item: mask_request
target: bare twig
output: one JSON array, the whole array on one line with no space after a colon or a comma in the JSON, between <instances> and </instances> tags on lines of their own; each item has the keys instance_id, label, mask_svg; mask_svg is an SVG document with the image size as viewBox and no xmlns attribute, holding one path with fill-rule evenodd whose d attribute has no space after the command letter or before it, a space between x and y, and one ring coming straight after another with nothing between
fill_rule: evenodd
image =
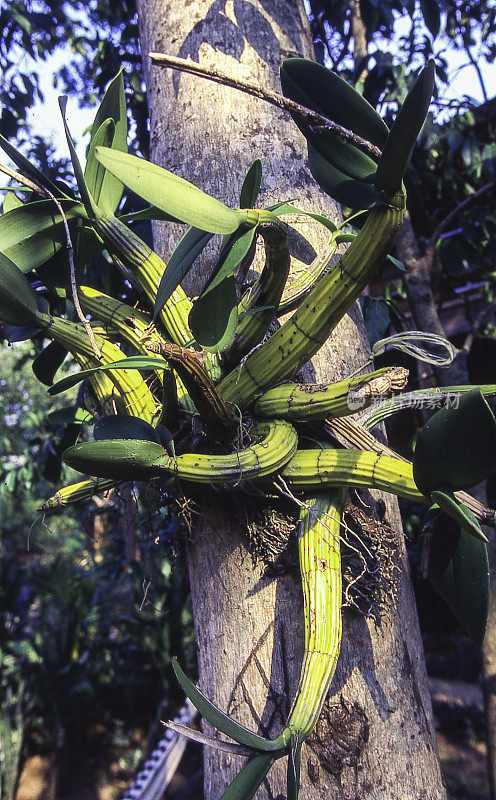
<instances>
[{"instance_id":1,"label":"bare twig","mask_svg":"<svg viewBox=\"0 0 496 800\"><path fill-rule=\"evenodd\" d=\"M156 65L190 73L239 90L263 100L295 116L320 131L326 130L330 131L344 141L353 145L376 162L381 158L381 150L376 146L345 128L317 113L289 99L278 93L259 85L230 76L213 68L203 66L195 62L169 55L157 53L149 53L150 59Z\"/></svg>"},{"instance_id":2,"label":"bare twig","mask_svg":"<svg viewBox=\"0 0 496 800\"><path fill-rule=\"evenodd\" d=\"M64 228L70 272L71 291L73 300L77 315L83 325L88 337L97 360L101 360L101 353L96 342L90 323L86 318L81 308L77 292L77 286L75 276L74 252L67 219L61 204L57 198L47 189L35 183L21 174L1 164L0 165L0 171L12 178L29 189L44 197L50 198L56 206L61 216Z\"/></svg>"},{"instance_id":3,"label":"bare twig","mask_svg":"<svg viewBox=\"0 0 496 800\"><path fill-rule=\"evenodd\" d=\"M432 264L436 245L442 234L449 228L456 217L470 207L478 203L485 195L496 187L496 181L493 180L483 186L478 190L459 203L438 225L430 238L425 251L425 256Z\"/></svg>"}]
</instances>

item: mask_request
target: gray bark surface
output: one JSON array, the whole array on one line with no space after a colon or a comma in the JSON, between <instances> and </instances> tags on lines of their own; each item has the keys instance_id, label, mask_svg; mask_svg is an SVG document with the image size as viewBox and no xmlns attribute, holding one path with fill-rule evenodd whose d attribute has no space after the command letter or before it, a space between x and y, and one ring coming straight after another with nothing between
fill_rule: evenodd
<instances>
[{"instance_id":1,"label":"gray bark surface","mask_svg":"<svg viewBox=\"0 0 496 800\"><path fill-rule=\"evenodd\" d=\"M189 76L149 66L148 51L165 52L195 60L277 89L280 62L290 55L314 55L303 5L295 0L245 0L172 3L168 0L139 0L142 47L150 108L151 154L155 162L181 175L228 204L237 206L242 178L256 156L263 160L263 203L298 196L300 206L337 215L337 209L317 187L306 168L305 142L285 113L234 90ZM440 773L424 661L396 503L388 500L386 518L397 532L401 564L401 578L396 606L389 609L380 631L361 617L346 612L342 651L329 699L315 734L303 751L300 797L398 800L441 800L446 796ZM298 682L303 646L302 596L298 581L289 573L276 579L266 576L261 565L255 566L246 548L247 519L254 519L254 507L233 494L229 499L211 493L201 496L189 547L190 571L202 689L219 707L247 726L274 735L283 727ZM367 361L367 345L359 315L355 308L319 353L308 372L321 380L337 379ZM213 750L205 753L205 798L216 800L243 763L238 759ZM285 797L285 762L280 760L272 769L256 797ZM171 226L156 226L155 248L167 258L180 233ZM318 252L328 240L323 231L307 226L303 231ZM189 288L197 295L209 265L207 260Z\"/></svg>"}]
</instances>

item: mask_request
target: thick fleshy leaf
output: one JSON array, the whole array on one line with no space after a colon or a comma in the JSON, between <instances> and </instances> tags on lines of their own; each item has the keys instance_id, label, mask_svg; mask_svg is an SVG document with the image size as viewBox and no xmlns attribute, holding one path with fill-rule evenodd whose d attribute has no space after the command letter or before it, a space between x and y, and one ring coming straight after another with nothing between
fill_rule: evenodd
<instances>
[{"instance_id":1,"label":"thick fleshy leaf","mask_svg":"<svg viewBox=\"0 0 496 800\"><path fill-rule=\"evenodd\" d=\"M288 756L287 771L287 800L298 800L300 777L301 749L301 744L295 742L292 746Z\"/></svg>"},{"instance_id":2,"label":"thick fleshy leaf","mask_svg":"<svg viewBox=\"0 0 496 800\"><path fill-rule=\"evenodd\" d=\"M273 758L270 753L262 753L249 760L246 764L225 790L220 800L251 800L262 783L270 768Z\"/></svg>"},{"instance_id":3,"label":"thick fleshy leaf","mask_svg":"<svg viewBox=\"0 0 496 800\"><path fill-rule=\"evenodd\" d=\"M435 490L458 490L472 486L480 482L496 469L496 421L479 388L455 397L457 404L437 411L426 424L418 436L413 461L413 471L415 483L421 492L428 495Z\"/></svg>"},{"instance_id":4,"label":"thick fleshy leaf","mask_svg":"<svg viewBox=\"0 0 496 800\"><path fill-rule=\"evenodd\" d=\"M56 197L61 197L60 187L47 178L39 169L7 140L4 136L0 134L0 146L16 165L20 169L21 173L30 179L39 186L47 189Z\"/></svg>"},{"instance_id":5,"label":"thick fleshy leaf","mask_svg":"<svg viewBox=\"0 0 496 800\"><path fill-rule=\"evenodd\" d=\"M245 231L237 231L228 237L221 250L217 263L214 268L213 272L201 293L200 298L204 297L215 289L223 281L227 278L235 274L237 269L250 251L256 232L256 226Z\"/></svg>"},{"instance_id":6,"label":"thick fleshy leaf","mask_svg":"<svg viewBox=\"0 0 496 800\"><path fill-rule=\"evenodd\" d=\"M88 423L93 421L92 413L83 409L79 406L74 405L51 412L46 416L49 423L56 425L76 424Z\"/></svg>"},{"instance_id":7,"label":"thick fleshy leaf","mask_svg":"<svg viewBox=\"0 0 496 800\"><path fill-rule=\"evenodd\" d=\"M170 370L167 360L145 356L131 356L131 357L81 371L68 376L59 381L48 389L50 395L56 395L76 385L91 375L99 371L106 372L116 369L137 369L147 371L152 371L160 369Z\"/></svg>"},{"instance_id":8,"label":"thick fleshy leaf","mask_svg":"<svg viewBox=\"0 0 496 800\"><path fill-rule=\"evenodd\" d=\"M173 222L179 222L179 220L171 215L153 206L149 206L139 211L123 214L118 217L120 221L128 225L138 222L153 220L159 220Z\"/></svg>"},{"instance_id":9,"label":"thick fleshy leaf","mask_svg":"<svg viewBox=\"0 0 496 800\"><path fill-rule=\"evenodd\" d=\"M306 216L318 222L333 233L338 229L335 223L324 215L306 211L298 208L289 203L285 203L278 206L274 213L278 216L286 214L292 214L300 216Z\"/></svg>"},{"instance_id":10,"label":"thick fleshy leaf","mask_svg":"<svg viewBox=\"0 0 496 800\"><path fill-rule=\"evenodd\" d=\"M169 458L167 451L158 443L145 440L133 440L127 439L115 440L105 439L100 441L84 442L73 446L64 451L63 457L64 462L76 470L95 477L112 478L119 480L132 479L140 479L158 476L162 473L161 467Z\"/></svg>"},{"instance_id":11,"label":"thick fleshy leaf","mask_svg":"<svg viewBox=\"0 0 496 800\"><path fill-rule=\"evenodd\" d=\"M192 184L164 169L141 158L99 146L96 150L96 156L100 162L129 188L148 202L185 223L211 233L229 234L233 232L247 219L241 212L230 209L222 203L206 194Z\"/></svg>"},{"instance_id":12,"label":"thick fleshy leaf","mask_svg":"<svg viewBox=\"0 0 496 800\"><path fill-rule=\"evenodd\" d=\"M461 529L453 535L453 532L443 527L433 533L430 549L428 578L460 621L466 631L478 646L482 644L486 627L489 602L489 570L486 546L483 542Z\"/></svg>"},{"instance_id":13,"label":"thick fleshy leaf","mask_svg":"<svg viewBox=\"0 0 496 800\"><path fill-rule=\"evenodd\" d=\"M250 167L246 175L241 189L240 198L240 208L245 209L250 209L254 208L260 190L262 174L262 165L260 160L256 159Z\"/></svg>"},{"instance_id":14,"label":"thick fleshy leaf","mask_svg":"<svg viewBox=\"0 0 496 800\"><path fill-rule=\"evenodd\" d=\"M291 58L284 61L281 68L281 84L285 96L315 111L381 148L388 136L388 128L373 107L349 84L333 72L313 61L297 58ZM303 123L296 122L299 126Z\"/></svg>"},{"instance_id":15,"label":"thick fleshy leaf","mask_svg":"<svg viewBox=\"0 0 496 800\"><path fill-rule=\"evenodd\" d=\"M219 731L240 744L272 754L285 749L281 740L268 740L250 731L224 714L193 684L182 670L176 658L172 659L172 664L177 679L187 696L204 719Z\"/></svg>"},{"instance_id":16,"label":"thick fleshy leaf","mask_svg":"<svg viewBox=\"0 0 496 800\"><path fill-rule=\"evenodd\" d=\"M67 349L59 343L54 341L45 347L35 358L32 363L32 368L35 375L40 382L47 386L52 385L55 374L65 359L68 353Z\"/></svg>"},{"instance_id":17,"label":"thick fleshy leaf","mask_svg":"<svg viewBox=\"0 0 496 800\"><path fill-rule=\"evenodd\" d=\"M93 137L107 118L113 120L115 126L113 146L122 151L127 150L127 118L125 92L123 76L123 72L121 69L118 74L112 79L108 85L94 119L91 130L91 136Z\"/></svg>"},{"instance_id":18,"label":"thick fleshy leaf","mask_svg":"<svg viewBox=\"0 0 496 800\"><path fill-rule=\"evenodd\" d=\"M35 295L27 278L9 258L0 253L0 320L15 325L22 325L36 321L38 314L38 308Z\"/></svg>"},{"instance_id":19,"label":"thick fleshy leaf","mask_svg":"<svg viewBox=\"0 0 496 800\"><path fill-rule=\"evenodd\" d=\"M440 29L440 8L438 0L420 0L420 5L425 24L432 35L435 39Z\"/></svg>"},{"instance_id":20,"label":"thick fleshy leaf","mask_svg":"<svg viewBox=\"0 0 496 800\"><path fill-rule=\"evenodd\" d=\"M190 228L178 243L169 260L163 274L158 288L154 306L154 321L165 304L187 274L198 256L214 235L195 228Z\"/></svg>"},{"instance_id":21,"label":"thick fleshy leaf","mask_svg":"<svg viewBox=\"0 0 496 800\"><path fill-rule=\"evenodd\" d=\"M123 183L106 170L95 158L95 148L99 146L106 146L127 153L127 121L126 104L122 69L117 76L111 81L106 91L96 115L91 131L91 138L84 176L89 190L101 210L106 213L114 214L119 205L123 192ZM96 176L96 185L92 184Z\"/></svg>"},{"instance_id":22,"label":"thick fleshy leaf","mask_svg":"<svg viewBox=\"0 0 496 800\"><path fill-rule=\"evenodd\" d=\"M381 196L371 183L353 180L335 168L309 144L308 148L309 168L315 180L324 191L342 205L354 209L364 209L369 208L382 200Z\"/></svg>"},{"instance_id":23,"label":"thick fleshy leaf","mask_svg":"<svg viewBox=\"0 0 496 800\"><path fill-rule=\"evenodd\" d=\"M43 264L60 249L61 244L65 242L65 233L62 218L52 200L43 200L25 204L0 216L0 251L16 264L21 271L27 273ZM83 206L79 203L62 199L60 202L68 223L74 222L84 212Z\"/></svg>"},{"instance_id":24,"label":"thick fleshy leaf","mask_svg":"<svg viewBox=\"0 0 496 800\"><path fill-rule=\"evenodd\" d=\"M238 301L234 276L229 276L195 301L189 315L189 326L196 341L203 349L213 352L221 352L229 347L234 340L238 318L237 307Z\"/></svg>"},{"instance_id":25,"label":"thick fleshy leaf","mask_svg":"<svg viewBox=\"0 0 496 800\"><path fill-rule=\"evenodd\" d=\"M360 303L367 333L370 344L372 346L385 335L390 323L389 307L385 301L380 299L376 299L369 296L361 296Z\"/></svg>"},{"instance_id":26,"label":"thick fleshy leaf","mask_svg":"<svg viewBox=\"0 0 496 800\"><path fill-rule=\"evenodd\" d=\"M108 415L99 421L94 428L93 435L95 440L121 439L142 440L147 440L161 445L161 440L152 425L140 418L129 415Z\"/></svg>"},{"instance_id":27,"label":"thick fleshy leaf","mask_svg":"<svg viewBox=\"0 0 496 800\"><path fill-rule=\"evenodd\" d=\"M165 426L161 425L157 425L155 429L156 435L158 436L160 444L166 449L169 455L173 458L175 458L175 449L173 437L171 433Z\"/></svg>"},{"instance_id":28,"label":"thick fleshy leaf","mask_svg":"<svg viewBox=\"0 0 496 800\"><path fill-rule=\"evenodd\" d=\"M422 70L405 100L398 113L382 151L382 155L375 174L375 188L393 194L401 189L403 178L412 154L413 148L426 118L434 87L435 63L432 58Z\"/></svg>"},{"instance_id":29,"label":"thick fleshy leaf","mask_svg":"<svg viewBox=\"0 0 496 800\"><path fill-rule=\"evenodd\" d=\"M487 542L487 538L483 532L474 514L462 503L456 500L455 496L451 493L439 491L433 491L430 498L467 533L474 536L482 541Z\"/></svg>"},{"instance_id":30,"label":"thick fleshy leaf","mask_svg":"<svg viewBox=\"0 0 496 800\"><path fill-rule=\"evenodd\" d=\"M66 119L67 96L59 96L59 105L63 121L66 138L76 181L82 201L88 215L92 218L97 212L97 208L89 191L85 180L84 175Z\"/></svg>"},{"instance_id":31,"label":"thick fleshy leaf","mask_svg":"<svg viewBox=\"0 0 496 800\"><path fill-rule=\"evenodd\" d=\"M2 207L2 211L4 214L10 211L23 205L23 201L18 198L13 191L7 191L6 195L5 195Z\"/></svg>"}]
</instances>

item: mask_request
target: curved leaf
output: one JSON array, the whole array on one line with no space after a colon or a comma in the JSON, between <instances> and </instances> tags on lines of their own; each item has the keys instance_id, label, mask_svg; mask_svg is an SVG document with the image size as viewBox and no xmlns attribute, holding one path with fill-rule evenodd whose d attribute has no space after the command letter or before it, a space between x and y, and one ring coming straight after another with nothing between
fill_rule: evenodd
<instances>
[{"instance_id":1,"label":"curved leaf","mask_svg":"<svg viewBox=\"0 0 496 800\"><path fill-rule=\"evenodd\" d=\"M458 502L453 494L440 491L433 491L431 494L431 499L467 533L474 536L482 541L487 542L487 538L483 532L480 525L475 516L462 502Z\"/></svg>"},{"instance_id":2,"label":"curved leaf","mask_svg":"<svg viewBox=\"0 0 496 800\"><path fill-rule=\"evenodd\" d=\"M62 116L66 138L77 184L81 197L87 213L91 218L97 211L95 204L87 187L79 159L77 155L74 143L72 139L66 119L67 96L59 96L59 105Z\"/></svg>"},{"instance_id":3,"label":"curved leaf","mask_svg":"<svg viewBox=\"0 0 496 800\"><path fill-rule=\"evenodd\" d=\"M374 108L349 84L336 74L314 61L298 58L291 58L284 61L280 70L282 90L285 96L317 112L374 144L380 147L384 144L388 135L388 128ZM295 122L299 126L303 123Z\"/></svg>"},{"instance_id":4,"label":"curved leaf","mask_svg":"<svg viewBox=\"0 0 496 800\"><path fill-rule=\"evenodd\" d=\"M91 375L99 371L106 372L116 369L135 369L151 371L159 369L169 370L170 366L166 360L160 358L156 358L145 356L131 356L131 357L117 360L117 361L80 371L64 378L49 388L48 393L51 395L56 395L76 385L84 380Z\"/></svg>"},{"instance_id":5,"label":"curved leaf","mask_svg":"<svg viewBox=\"0 0 496 800\"><path fill-rule=\"evenodd\" d=\"M16 264L21 271L26 273L40 266L56 253L65 241L65 235L62 218L53 202L48 199L25 204L1 215L0 220L0 251ZM72 222L79 217L84 209L80 203L61 199L61 204L68 222Z\"/></svg>"},{"instance_id":6,"label":"curved leaf","mask_svg":"<svg viewBox=\"0 0 496 800\"><path fill-rule=\"evenodd\" d=\"M496 421L487 403L479 389L475 389L454 397L458 403L457 407L443 408L434 414L418 435L413 461L413 472L415 483L421 492L428 495L435 490L458 490L475 485L488 476L496 467Z\"/></svg>"},{"instance_id":7,"label":"curved leaf","mask_svg":"<svg viewBox=\"0 0 496 800\"><path fill-rule=\"evenodd\" d=\"M324 227L334 233L338 229L336 224L332 220L321 214L306 211L298 208L289 203L284 203L279 205L274 212L277 217L286 214L293 214L301 216L306 216L320 223Z\"/></svg>"},{"instance_id":8,"label":"curved leaf","mask_svg":"<svg viewBox=\"0 0 496 800\"><path fill-rule=\"evenodd\" d=\"M98 422L94 428L93 435L95 440L121 439L142 440L146 440L154 442L158 444L162 444L159 436L151 424L140 418L129 415L108 415Z\"/></svg>"},{"instance_id":9,"label":"curved leaf","mask_svg":"<svg viewBox=\"0 0 496 800\"><path fill-rule=\"evenodd\" d=\"M61 197L60 187L47 178L39 169L7 140L4 136L0 134L0 146L16 165L23 174L39 186L49 190L55 197Z\"/></svg>"},{"instance_id":10,"label":"curved leaf","mask_svg":"<svg viewBox=\"0 0 496 800\"><path fill-rule=\"evenodd\" d=\"M430 59L419 75L399 111L394 122L382 152L375 176L375 188L393 194L401 189L404 174L410 160L413 148L426 118L434 87L435 67L434 59Z\"/></svg>"},{"instance_id":11,"label":"curved leaf","mask_svg":"<svg viewBox=\"0 0 496 800\"><path fill-rule=\"evenodd\" d=\"M308 148L309 168L315 180L324 191L342 205L354 209L366 209L382 201L382 197L372 184L354 180L338 170L324 158L309 143Z\"/></svg>"},{"instance_id":12,"label":"curved leaf","mask_svg":"<svg viewBox=\"0 0 496 800\"><path fill-rule=\"evenodd\" d=\"M96 150L96 157L106 168L129 188L148 202L185 223L211 233L229 234L235 231L246 219L245 215L229 208L219 201L206 194L192 184L164 169L141 158L99 146Z\"/></svg>"},{"instance_id":13,"label":"curved leaf","mask_svg":"<svg viewBox=\"0 0 496 800\"><path fill-rule=\"evenodd\" d=\"M54 376L68 354L68 350L64 346L57 342L53 341L38 354L32 363L32 368L35 375L40 382L49 387L53 382Z\"/></svg>"},{"instance_id":14,"label":"curved leaf","mask_svg":"<svg viewBox=\"0 0 496 800\"><path fill-rule=\"evenodd\" d=\"M281 740L269 740L250 731L224 714L193 684L182 670L176 658L173 658L172 663L176 677L187 696L204 719L219 731L240 744L268 753L281 752L285 747Z\"/></svg>"},{"instance_id":15,"label":"curved leaf","mask_svg":"<svg viewBox=\"0 0 496 800\"><path fill-rule=\"evenodd\" d=\"M443 527L433 533L430 549L428 578L460 621L466 631L479 647L482 643L486 627L489 602L489 569L486 546L483 542L461 529L455 534Z\"/></svg>"},{"instance_id":16,"label":"curved leaf","mask_svg":"<svg viewBox=\"0 0 496 800\"><path fill-rule=\"evenodd\" d=\"M154 306L153 320L155 320L165 304L189 271L198 256L214 235L195 228L190 228L178 243L167 264L159 284Z\"/></svg>"},{"instance_id":17,"label":"curved leaf","mask_svg":"<svg viewBox=\"0 0 496 800\"><path fill-rule=\"evenodd\" d=\"M270 753L262 753L249 760L247 763L229 785L222 795L221 800L251 800L254 796L268 772L272 763L273 757Z\"/></svg>"},{"instance_id":18,"label":"curved leaf","mask_svg":"<svg viewBox=\"0 0 496 800\"><path fill-rule=\"evenodd\" d=\"M97 477L121 479L140 479L158 476L162 473L164 462L170 460L167 452L161 445L153 441L124 439L118 440L102 439L102 440L77 444L64 451L63 456L63 461L75 470Z\"/></svg>"},{"instance_id":19,"label":"curved leaf","mask_svg":"<svg viewBox=\"0 0 496 800\"><path fill-rule=\"evenodd\" d=\"M189 327L196 341L203 349L213 352L221 352L229 347L234 340L238 318L237 309L238 301L234 276L229 276L216 285L213 289L204 294L195 301L189 315Z\"/></svg>"},{"instance_id":20,"label":"curved leaf","mask_svg":"<svg viewBox=\"0 0 496 800\"><path fill-rule=\"evenodd\" d=\"M38 316L38 308L35 295L27 278L9 258L0 253L0 320L17 326L36 321Z\"/></svg>"},{"instance_id":21,"label":"curved leaf","mask_svg":"<svg viewBox=\"0 0 496 800\"><path fill-rule=\"evenodd\" d=\"M250 167L244 179L240 194L240 209L250 209L254 208L260 190L262 174L262 162L257 158Z\"/></svg>"}]
</instances>

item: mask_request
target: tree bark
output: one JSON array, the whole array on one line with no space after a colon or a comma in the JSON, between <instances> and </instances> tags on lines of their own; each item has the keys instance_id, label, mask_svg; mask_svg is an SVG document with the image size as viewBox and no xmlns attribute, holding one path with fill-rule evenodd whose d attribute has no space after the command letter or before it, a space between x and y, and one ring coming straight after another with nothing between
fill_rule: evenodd
<instances>
[{"instance_id":1,"label":"tree bark","mask_svg":"<svg viewBox=\"0 0 496 800\"><path fill-rule=\"evenodd\" d=\"M168 0L139 0L141 39L150 110L151 158L231 205L237 206L242 179L255 157L263 159L263 203L298 196L300 206L337 216L337 209L317 188L307 168L304 142L291 120L281 111L228 88L150 66L146 53L154 50L190 58L277 89L279 64L290 55L314 57L304 5L296 0L246 0L173 3ZM402 573L396 606L389 608L380 631L361 616L346 614L342 651L331 697L314 736L305 749L302 763L301 798L322 798L441 799L446 797L438 760L421 643L396 503L387 501L387 519L397 532ZM246 725L273 734L281 729L298 682L303 646L302 598L298 581L290 573L271 580L260 565L254 565L246 547L247 520L256 516L252 506L232 494L229 501L210 492L202 499L189 546L190 570L202 690L221 708ZM369 355L361 319L356 307L318 354L308 372L322 381L339 378L364 363ZM217 800L243 762L216 751L205 752L205 797ZM285 763L276 763L256 797L285 797ZM167 257L178 238L178 231L157 224L154 243L158 251ZM312 225L301 229L319 252L328 238ZM209 266L206 259L189 286L196 295Z\"/></svg>"}]
</instances>

